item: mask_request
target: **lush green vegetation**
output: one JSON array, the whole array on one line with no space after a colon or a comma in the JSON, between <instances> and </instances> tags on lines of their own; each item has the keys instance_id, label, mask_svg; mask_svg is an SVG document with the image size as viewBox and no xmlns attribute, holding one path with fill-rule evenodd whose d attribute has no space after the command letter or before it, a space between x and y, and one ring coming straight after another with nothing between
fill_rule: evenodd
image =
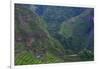
<instances>
[{"instance_id":1,"label":"lush green vegetation","mask_svg":"<svg viewBox=\"0 0 100 69\"><path fill-rule=\"evenodd\" d=\"M85 61L89 61L94 60L93 45L93 23L90 19L92 18L90 18L92 14L90 13L92 12L91 9L87 8L89 9L83 8L85 9L80 11L80 9L82 8L75 9L71 8L67 8L67 10L64 6L63 8L59 7L52 8L52 7L47 6L45 11L43 15L39 15L35 10L30 9L30 6L34 7L33 8L35 7L31 5L28 5L15 4L15 65L19 65L38 64L53 63L66 62ZM37 8L35 9L41 9L37 6L36 6ZM73 12L74 10L76 11L74 12ZM78 11L80 12L76 13ZM58 13L57 11L58 9ZM83 11L85 12L82 12Z\"/></svg>"},{"instance_id":2,"label":"lush green vegetation","mask_svg":"<svg viewBox=\"0 0 100 69\"><path fill-rule=\"evenodd\" d=\"M79 53L80 58L84 61L89 61L94 60L94 56L92 52L89 50L84 50Z\"/></svg>"}]
</instances>

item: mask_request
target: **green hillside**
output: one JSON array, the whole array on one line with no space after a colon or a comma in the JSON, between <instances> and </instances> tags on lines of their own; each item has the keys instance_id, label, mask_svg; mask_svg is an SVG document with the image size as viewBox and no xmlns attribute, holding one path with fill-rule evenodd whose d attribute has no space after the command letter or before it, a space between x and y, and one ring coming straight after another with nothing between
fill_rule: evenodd
<instances>
[{"instance_id":1,"label":"green hillside","mask_svg":"<svg viewBox=\"0 0 100 69\"><path fill-rule=\"evenodd\" d=\"M38 64L55 63L64 62L68 62L85 61L90 61L94 60L94 28L93 17L94 19L93 11L94 13L93 8L79 8L71 7L47 6L37 5L19 4L15 4L15 10L14 8L15 14L14 12L15 18L14 16L15 21L14 25L15 35L15 57L15 65L23 65Z\"/></svg>"},{"instance_id":2,"label":"green hillside","mask_svg":"<svg viewBox=\"0 0 100 69\"><path fill-rule=\"evenodd\" d=\"M62 45L58 42L59 41L50 36L46 28L46 26L44 20L35 13L30 11L30 10L22 6L21 7L16 5L15 8L15 64L17 65L32 64L46 63L55 62L63 61L62 58L64 57L61 57L62 53L64 53L64 49Z\"/></svg>"},{"instance_id":3,"label":"green hillside","mask_svg":"<svg viewBox=\"0 0 100 69\"><path fill-rule=\"evenodd\" d=\"M88 43L89 39L90 33L88 33L90 29L92 25L92 23L88 22L91 20L87 19L90 17L91 11L92 10L87 10L85 11L79 15L71 18L71 19L68 20L63 22L63 24L61 26L59 34L60 34L66 38L64 39L68 40L64 43L66 43L66 47L71 50L73 51L71 52L77 53L77 54L83 51L84 52L84 48L86 53L87 52L89 51L92 52L87 54L91 56L89 59L87 57L87 60L91 59L93 60L93 49L92 50L88 49L88 47L89 41ZM90 36L92 36L92 40L90 41L93 41L93 35ZM93 47L93 45L91 45L92 49ZM85 53L80 53L82 54L80 55L84 54ZM93 33L93 30L90 31L91 32L92 31ZM82 57L81 61L83 59Z\"/></svg>"}]
</instances>

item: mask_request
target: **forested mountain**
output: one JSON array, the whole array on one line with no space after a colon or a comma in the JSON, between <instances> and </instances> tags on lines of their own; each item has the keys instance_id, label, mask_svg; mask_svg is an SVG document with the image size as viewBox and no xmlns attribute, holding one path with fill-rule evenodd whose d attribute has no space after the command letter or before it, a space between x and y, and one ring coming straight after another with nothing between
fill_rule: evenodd
<instances>
[{"instance_id":1,"label":"forested mountain","mask_svg":"<svg viewBox=\"0 0 100 69\"><path fill-rule=\"evenodd\" d=\"M93 25L93 15L92 14L93 10L89 10L91 9L87 10L86 10L79 15L71 18L71 19L68 20L64 22L63 23L61 26L60 32L59 33L63 35L68 41L69 39L68 44L69 42L69 47L70 47L77 51L79 50L79 51L83 49L88 47L90 42L88 41L92 41L93 43L93 31L94 33L93 28L94 30ZM93 44L91 46L93 51Z\"/></svg>"},{"instance_id":2,"label":"forested mountain","mask_svg":"<svg viewBox=\"0 0 100 69\"><path fill-rule=\"evenodd\" d=\"M54 62L63 61L59 58L64 58L59 56L62 55L63 57L64 50L63 46L58 42L59 41L50 36L46 28L45 22L44 22L42 18L37 15L36 13L31 11L22 5L15 5L15 54L16 54L15 56L16 64L24 64L24 63L24 61L27 61L25 64L40 63L44 62L45 63L52 62L50 61ZM29 61L28 60L28 59L31 60L33 61ZM23 58L27 57L26 58L26 59ZM33 54L33 58L32 57L32 56ZM31 56L29 56L27 55L29 55ZM35 61L36 60L38 61ZM20 62L21 61L23 62Z\"/></svg>"},{"instance_id":3,"label":"forested mountain","mask_svg":"<svg viewBox=\"0 0 100 69\"><path fill-rule=\"evenodd\" d=\"M94 42L94 33L93 16L94 18L93 12L93 8L86 8L64 7L54 6L38 5L20 4L15 4L15 64L18 65L32 64L49 63L63 62L78 61L84 61L93 60L93 56Z\"/></svg>"}]
</instances>

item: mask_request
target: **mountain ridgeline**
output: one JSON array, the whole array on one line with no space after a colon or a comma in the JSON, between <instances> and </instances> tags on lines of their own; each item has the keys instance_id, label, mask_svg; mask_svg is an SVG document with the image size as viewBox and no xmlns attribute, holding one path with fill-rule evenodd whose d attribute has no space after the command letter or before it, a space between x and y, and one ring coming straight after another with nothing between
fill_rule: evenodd
<instances>
[{"instance_id":1,"label":"mountain ridgeline","mask_svg":"<svg viewBox=\"0 0 100 69\"><path fill-rule=\"evenodd\" d=\"M94 44L93 43L94 33L93 16L94 18L93 12L93 8L83 8L65 7L54 6L38 5L20 4L15 4L15 65L20 65L35 64L54 63L63 62L82 61L89 61L93 60L93 56L94 56L93 52L94 47L93 49Z\"/></svg>"}]
</instances>

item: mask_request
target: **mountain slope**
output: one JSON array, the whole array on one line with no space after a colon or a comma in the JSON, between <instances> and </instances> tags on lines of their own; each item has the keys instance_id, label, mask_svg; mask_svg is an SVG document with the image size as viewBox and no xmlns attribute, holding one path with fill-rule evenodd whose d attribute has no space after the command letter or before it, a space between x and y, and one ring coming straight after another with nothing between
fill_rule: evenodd
<instances>
[{"instance_id":1,"label":"mountain slope","mask_svg":"<svg viewBox=\"0 0 100 69\"><path fill-rule=\"evenodd\" d=\"M93 17L94 17L92 8L79 8L67 7L49 6L36 5L22 4L15 4L15 43L15 65L19 65L36 64L52 63L61 62L65 62L80 61L93 60L93 44L94 36Z\"/></svg>"},{"instance_id":2,"label":"mountain slope","mask_svg":"<svg viewBox=\"0 0 100 69\"><path fill-rule=\"evenodd\" d=\"M91 30L93 33L93 17L92 19L93 15L92 14L93 10L90 9L86 10L84 12L77 16L73 17L67 21L64 22L61 26L59 34L63 35L66 39L68 41L66 42L68 47L73 50L77 52L78 52L83 49L88 47L88 43L90 40L89 41L89 37ZM91 37L93 43L93 34ZM90 46L93 47L93 45Z\"/></svg>"},{"instance_id":3,"label":"mountain slope","mask_svg":"<svg viewBox=\"0 0 100 69\"><path fill-rule=\"evenodd\" d=\"M68 20L72 17L79 15L84 9L83 7L83 9L76 7L78 8L69 7L65 8L67 7L54 6L56 7L51 6L47 8L44 12L43 16L44 20L48 23L47 26L48 24L48 28L52 35L55 36L56 36L56 34L59 30L60 29L60 25L66 20Z\"/></svg>"},{"instance_id":4,"label":"mountain slope","mask_svg":"<svg viewBox=\"0 0 100 69\"><path fill-rule=\"evenodd\" d=\"M31 64L47 63L54 62L60 62L58 61L62 62L63 61L62 57L63 58L64 49L62 45L59 42L59 41L50 36L47 30L46 24L45 24L44 20L40 17L34 12L33 12L27 8L28 7L20 4L16 4L15 7L15 63L16 65Z\"/></svg>"}]
</instances>

